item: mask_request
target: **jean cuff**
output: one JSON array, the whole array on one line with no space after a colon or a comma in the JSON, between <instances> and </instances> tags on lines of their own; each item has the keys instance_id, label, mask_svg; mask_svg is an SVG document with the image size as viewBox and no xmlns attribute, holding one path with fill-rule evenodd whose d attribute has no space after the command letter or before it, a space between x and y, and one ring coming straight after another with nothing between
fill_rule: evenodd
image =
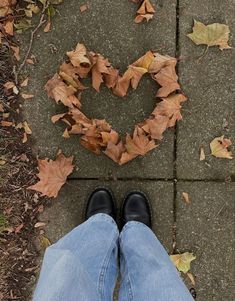
<instances>
[{"instance_id":1,"label":"jean cuff","mask_svg":"<svg viewBox=\"0 0 235 301\"><path fill-rule=\"evenodd\" d=\"M96 221L102 222L106 221L111 224L115 225L117 227L116 221L109 215L105 213L99 213L92 215L87 221L93 222Z\"/></svg>"},{"instance_id":2,"label":"jean cuff","mask_svg":"<svg viewBox=\"0 0 235 301\"><path fill-rule=\"evenodd\" d=\"M152 231L149 227L144 224L144 223L136 221L130 221L126 223L123 228L120 234L120 236L130 228L134 227L139 228L145 228L147 231L147 229L151 231Z\"/></svg>"}]
</instances>

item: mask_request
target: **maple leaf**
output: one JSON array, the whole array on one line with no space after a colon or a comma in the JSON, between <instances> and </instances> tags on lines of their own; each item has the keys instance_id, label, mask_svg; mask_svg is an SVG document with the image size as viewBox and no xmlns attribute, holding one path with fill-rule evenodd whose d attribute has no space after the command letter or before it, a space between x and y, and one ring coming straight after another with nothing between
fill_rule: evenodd
<instances>
[{"instance_id":1,"label":"maple leaf","mask_svg":"<svg viewBox=\"0 0 235 301\"><path fill-rule=\"evenodd\" d=\"M156 95L158 97L166 97L171 93L179 89L180 89L180 85L178 83L178 77L176 73L175 66L176 68L177 61L176 59L167 55L166 56L160 55L162 54L155 53L155 58L154 58L149 66L148 71L149 72L154 74L153 77L162 87L158 91Z\"/></svg>"},{"instance_id":2,"label":"maple leaf","mask_svg":"<svg viewBox=\"0 0 235 301\"><path fill-rule=\"evenodd\" d=\"M211 154L216 157L221 158L225 158L230 159L234 158L232 156L232 152L227 149L228 147L232 145L232 143L230 139L228 139L224 138L224 135L220 137L216 137L210 144Z\"/></svg>"},{"instance_id":3,"label":"maple leaf","mask_svg":"<svg viewBox=\"0 0 235 301\"><path fill-rule=\"evenodd\" d=\"M196 258L192 253L186 252L182 254L170 255L170 257L172 261L176 267L179 271L184 273L186 274L190 269L190 264L193 260L197 259Z\"/></svg>"},{"instance_id":4,"label":"maple leaf","mask_svg":"<svg viewBox=\"0 0 235 301\"><path fill-rule=\"evenodd\" d=\"M193 32L187 35L196 45L206 44L208 47L215 46L219 46L220 50L226 49L230 49L231 48L228 44L230 30L228 26L224 24L216 23L205 25L201 22L194 20L194 23Z\"/></svg>"},{"instance_id":5,"label":"maple leaf","mask_svg":"<svg viewBox=\"0 0 235 301\"><path fill-rule=\"evenodd\" d=\"M78 76L81 71L81 69L77 67L75 67L70 63L63 63L60 67L60 69L59 74L68 85L72 85L75 89L82 90L86 89L86 88L79 80L79 76Z\"/></svg>"},{"instance_id":6,"label":"maple leaf","mask_svg":"<svg viewBox=\"0 0 235 301\"><path fill-rule=\"evenodd\" d=\"M116 84L116 85L113 89L114 94L115 94L122 97L126 95L129 87L131 83L131 85L133 89L136 89L140 80L145 73L147 73L147 69L141 67L137 67L132 65L130 65L127 70L121 78L120 76Z\"/></svg>"},{"instance_id":7,"label":"maple leaf","mask_svg":"<svg viewBox=\"0 0 235 301\"><path fill-rule=\"evenodd\" d=\"M137 156L140 155L144 156L146 153L150 151L156 147L154 140L148 138L145 134L143 130L138 126L136 126L133 134L133 138L128 134L127 133L125 146L126 150L127 151L123 153L121 157L120 162L121 165L131 160Z\"/></svg>"},{"instance_id":8,"label":"maple leaf","mask_svg":"<svg viewBox=\"0 0 235 301\"><path fill-rule=\"evenodd\" d=\"M40 181L33 185L27 188L38 191L45 195L49 197L57 197L58 193L61 188L65 183L68 175L72 173L74 166L72 163L74 156L68 157L64 157L63 153L59 152L56 157L55 161L47 158L45 159L39 159L38 162L39 173L37 176L39 177Z\"/></svg>"},{"instance_id":9,"label":"maple leaf","mask_svg":"<svg viewBox=\"0 0 235 301\"><path fill-rule=\"evenodd\" d=\"M169 118L167 116L157 115L156 114L155 118L147 119L141 127L145 132L149 133L152 139L155 139L162 140L163 136L162 135L163 133L167 128L169 122Z\"/></svg>"},{"instance_id":10,"label":"maple leaf","mask_svg":"<svg viewBox=\"0 0 235 301\"><path fill-rule=\"evenodd\" d=\"M111 66L109 69L109 73L107 74L104 73L103 75L104 81L107 87L110 88L114 88L118 80L119 76L119 71Z\"/></svg>"},{"instance_id":11,"label":"maple leaf","mask_svg":"<svg viewBox=\"0 0 235 301\"><path fill-rule=\"evenodd\" d=\"M110 64L109 61L99 54L94 54L92 58L93 65L92 68L91 73L92 71L92 85L94 89L98 92L99 92L100 86L102 82L104 82L103 78L103 74L109 74L110 72L108 66L109 68Z\"/></svg>"},{"instance_id":12,"label":"maple leaf","mask_svg":"<svg viewBox=\"0 0 235 301\"><path fill-rule=\"evenodd\" d=\"M53 98L57 103L60 101L66 106L73 108L74 106L79 107L81 106L80 100L73 94L77 91L72 85L68 86L66 85L58 74L56 74L45 84L45 89L49 97Z\"/></svg>"},{"instance_id":13,"label":"maple leaf","mask_svg":"<svg viewBox=\"0 0 235 301\"><path fill-rule=\"evenodd\" d=\"M109 141L105 150L104 153L106 155L114 161L114 162L119 163L122 155L125 151L125 148L122 141L116 144L114 142L110 141Z\"/></svg>"},{"instance_id":14,"label":"maple leaf","mask_svg":"<svg viewBox=\"0 0 235 301\"><path fill-rule=\"evenodd\" d=\"M91 66L91 62L89 58L88 59L88 54L86 48L83 44L78 43L74 51L67 52L67 56L69 57L72 64L76 67L83 67L88 68Z\"/></svg>"},{"instance_id":15,"label":"maple leaf","mask_svg":"<svg viewBox=\"0 0 235 301\"><path fill-rule=\"evenodd\" d=\"M135 19L135 23L141 23L144 19L148 22L149 20L153 18L153 14L155 13L155 10L152 5L150 1L151 0L143 0L143 1L140 7L137 11L137 15Z\"/></svg>"},{"instance_id":16,"label":"maple leaf","mask_svg":"<svg viewBox=\"0 0 235 301\"><path fill-rule=\"evenodd\" d=\"M146 69L147 69L148 72L149 67L153 61L155 57L152 51L149 51L145 53L145 54L132 64L132 66L139 67Z\"/></svg>"},{"instance_id":17,"label":"maple leaf","mask_svg":"<svg viewBox=\"0 0 235 301\"><path fill-rule=\"evenodd\" d=\"M169 118L169 121L167 126L170 127L174 126L176 122L177 121L182 119L182 116L180 112L181 107L181 103L187 100L187 98L185 95L181 94L174 94L162 99L164 99L159 103L158 103L156 107L152 113L155 116L162 115L160 116L165 116Z\"/></svg>"}]
</instances>

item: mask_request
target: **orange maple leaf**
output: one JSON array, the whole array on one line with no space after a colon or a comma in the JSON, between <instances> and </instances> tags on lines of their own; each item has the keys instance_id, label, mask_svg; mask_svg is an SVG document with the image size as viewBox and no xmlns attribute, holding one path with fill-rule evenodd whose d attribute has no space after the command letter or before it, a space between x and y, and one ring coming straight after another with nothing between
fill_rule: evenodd
<instances>
[{"instance_id":1,"label":"orange maple leaf","mask_svg":"<svg viewBox=\"0 0 235 301\"><path fill-rule=\"evenodd\" d=\"M38 163L39 173L37 176L39 177L40 181L33 185L27 188L38 191L45 195L49 197L57 197L58 193L61 188L65 183L68 175L72 173L74 167L72 163L74 157L72 156L67 158L61 152L57 154L55 161L48 159L48 158L40 160L39 158Z\"/></svg>"}]
</instances>

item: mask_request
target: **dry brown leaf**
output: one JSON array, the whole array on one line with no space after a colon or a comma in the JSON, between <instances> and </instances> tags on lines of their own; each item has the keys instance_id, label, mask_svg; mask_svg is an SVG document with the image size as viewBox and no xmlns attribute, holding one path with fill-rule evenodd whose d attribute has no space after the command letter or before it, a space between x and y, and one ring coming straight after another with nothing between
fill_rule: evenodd
<instances>
[{"instance_id":1,"label":"dry brown leaf","mask_svg":"<svg viewBox=\"0 0 235 301\"><path fill-rule=\"evenodd\" d=\"M123 143L121 140L119 143L115 144L111 141L109 141L107 145L106 150L104 152L107 156L113 160L114 162L119 163L122 155L125 150L125 146L124 148Z\"/></svg>"},{"instance_id":2,"label":"dry brown leaf","mask_svg":"<svg viewBox=\"0 0 235 301\"><path fill-rule=\"evenodd\" d=\"M57 74L55 74L52 79L51 79L46 83L45 88L47 93L49 97L53 98L57 103L60 101L66 106L73 108L74 106L79 107L81 106L80 100L74 95L76 91L76 90L72 85L68 86L62 81L61 77Z\"/></svg>"},{"instance_id":3,"label":"dry brown leaf","mask_svg":"<svg viewBox=\"0 0 235 301\"><path fill-rule=\"evenodd\" d=\"M87 51L84 45L79 43L78 43L74 51L67 52L67 56L69 57L72 64L76 67L82 67L89 68L91 65L91 63L87 55Z\"/></svg>"},{"instance_id":4,"label":"dry brown leaf","mask_svg":"<svg viewBox=\"0 0 235 301\"><path fill-rule=\"evenodd\" d=\"M46 225L46 223L44 222L37 222L34 226L34 228L39 228L47 226Z\"/></svg>"},{"instance_id":5,"label":"dry brown leaf","mask_svg":"<svg viewBox=\"0 0 235 301\"><path fill-rule=\"evenodd\" d=\"M214 138L210 144L211 154L216 157L221 158L233 159L232 154L232 152L227 149L227 148L231 146L232 144L231 140L229 139L224 138L224 135L220 137L216 137L215 140Z\"/></svg>"},{"instance_id":6,"label":"dry brown leaf","mask_svg":"<svg viewBox=\"0 0 235 301\"><path fill-rule=\"evenodd\" d=\"M196 285L194 276L193 275L193 274L188 272L186 275L187 275L192 285L195 286Z\"/></svg>"},{"instance_id":7,"label":"dry brown leaf","mask_svg":"<svg viewBox=\"0 0 235 301\"><path fill-rule=\"evenodd\" d=\"M6 33L9 35L13 36L14 34L14 30L13 23L15 22L11 21L7 21L5 25L3 27Z\"/></svg>"},{"instance_id":8,"label":"dry brown leaf","mask_svg":"<svg viewBox=\"0 0 235 301\"><path fill-rule=\"evenodd\" d=\"M136 126L136 127L133 134L133 138L128 134L127 133L125 147L126 148L126 152L122 154L120 161L121 165L125 163L126 163L134 158L139 155L143 156L150 151L156 147L154 140L149 139L144 133L144 132L140 127Z\"/></svg>"},{"instance_id":9,"label":"dry brown leaf","mask_svg":"<svg viewBox=\"0 0 235 301\"><path fill-rule=\"evenodd\" d=\"M75 67L70 63L64 63L60 66L60 70L59 74L62 79L69 85L72 85L75 89L82 90L83 90L87 88L80 82L79 77L79 73L81 72L81 68ZM83 77L84 77L88 74L84 74L83 72ZM87 68L86 71L88 71Z\"/></svg>"},{"instance_id":10,"label":"dry brown leaf","mask_svg":"<svg viewBox=\"0 0 235 301\"><path fill-rule=\"evenodd\" d=\"M155 13L155 10L153 6L150 1L151 0L143 0L141 5L140 7L137 11L137 15L135 19L135 23L140 23L144 20L148 21L153 18L153 14Z\"/></svg>"},{"instance_id":11,"label":"dry brown leaf","mask_svg":"<svg viewBox=\"0 0 235 301\"><path fill-rule=\"evenodd\" d=\"M189 196L190 195L186 192L182 192L182 196L184 201L186 204L190 204L191 202Z\"/></svg>"},{"instance_id":12,"label":"dry brown leaf","mask_svg":"<svg viewBox=\"0 0 235 301\"><path fill-rule=\"evenodd\" d=\"M92 85L94 89L98 92L99 92L100 86L102 82L104 82L103 76L104 74L108 74L110 73L109 68L110 64L108 60L103 57L102 55L98 54L94 54L92 58L93 65L92 68L91 73L92 71Z\"/></svg>"},{"instance_id":13,"label":"dry brown leaf","mask_svg":"<svg viewBox=\"0 0 235 301\"><path fill-rule=\"evenodd\" d=\"M13 125L15 123L8 121L0 121L0 125L4 127L9 127Z\"/></svg>"},{"instance_id":14,"label":"dry brown leaf","mask_svg":"<svg viewBox=\"0 0 235 301\"><path fill-rule=\"evenodd\" d=\"M51 21L49 20L43 30L45 33L49 32L51 28Z\"/></svg>"},{"instance_id":15,"label":"dry brown leaf","mask_svg":"<svg viewBox=\"0 0 235 301\"><path fill-rule=\"evenodd\" d=\"M80 11L81 13L85 12L88 8L89 7L85 4L84 4L80 6Z\"/></svg>"},{"instance_id":16,"label":"dry brown leaf","mask_svg":"<svg viewBox=\"0 0 235 301\"><path fill-rule=\"evenodd\" d=\"M187 97L185 95L181 94L174 94L162 99L164 99L159 103L158 104L152 114L155 116L162 115L160 116L165 116L169 118L168 127L171 127L175 125L176 121L181 120L182 118L182 116L180 112L181 107L181 103L186 101L187 99Z\"/></svg>"},{"instance_id":17,"label":"dry brown leaf","mask_svg":"<svg viewBox=\"0 0 235 301\"><path fill-rule=\"evenodd\" d=\"M26 87L28 85L29 77L26 77L20 84L21 87Z\"/></svg>"},{"instance_id":18,"label":"dry brown leaf","mask_svg":"<svg viewBox=\"0 0 235 301\"><path fill-rule=\"evenodd\" d=\"M15 83L10 81L7 82L3 85L5 89L6 88L8 90L9 90L15 87Z\"/></svg>"},{"instance_id":19,"label":"dry brown leaf","mask_svg":"<svg viewBox=\"0 0 235 301\"><path fill-rule=\"evenodd\" d=\"M146 14L142 15L137 15L134 20L136 24L138 24L144 21L145 19L148 23L149 21L149 20L153 19L153 16L155 15L151 14Z\"/></svg>"},{"instance_id":20,"label":"dry brown leaf","mask_svg":"<svg viewBox=\"0 0 235 301\"><path fill-rule=\"evenodd\" d=\"M167 128L169 122L169 118L165 116L158 115L154 117L156 118L147 119L141 127L145 132L149 133L153 140L154 139L162 140L163 136L162 135L163 133Z\"/></svg>"},{"instance_id":21,"label":"dry brown leaf","mask_svg":"<svg viewBox=\"0 0 235 301\"><path fill-rule=\"evenodd\" d=\"M204 149L201 145L200 150L200 159L199 157L200 161L206 160L204 159L206 158Z\"/></svg>"},{"instance_id":22,"label":"dry brown leaf","mask_svg":"<svg viewBox=\"0 0 235 301\"><path fill-rule=\"evenodd\" d=\"M20 53L19 55L20 51L20 50L18 46L10 46L14 53L14 55L17 61L21 60L20 59Z\"/></svg>"},{"instance_id":23,"label":"dry brown leaf","mask_svg":"<svg viewBox=\"0 0 235 301\"><path fill-rule=\"evenodd\" d=\"M31 99L35 96L32 94L31 94L22 93L20 94L23 99L28 100L26 99Z\"/></svg>"},{"instance_id":24,"label":"dry brown leaf","mask_svg":"<svg viewBox=\"0 0 235 301\"><path fill-rule=\"evenodd\" d=\"M34 60L29 58L27 60L26 58L26 63L33 65L35 64Z\"/></svg>"},{"instance_id":25,"label":"dry brown leaf","mask_svg":"<svg viewBox=\"0 0 235 301\"><path fill-rule=\"evenodd\" d=\"M68 175L72 173L74 167L72 164L73 156L66 158L62 153L58 153L55 161L47 158L45 159L39 159L38 162L39 173L38 176L40 181L34 185L31 186L27 189L30 189L38 191L45 195L49 197L57 197L58 193L61 188L65 183Z\"/></svg>"}]
</instances>

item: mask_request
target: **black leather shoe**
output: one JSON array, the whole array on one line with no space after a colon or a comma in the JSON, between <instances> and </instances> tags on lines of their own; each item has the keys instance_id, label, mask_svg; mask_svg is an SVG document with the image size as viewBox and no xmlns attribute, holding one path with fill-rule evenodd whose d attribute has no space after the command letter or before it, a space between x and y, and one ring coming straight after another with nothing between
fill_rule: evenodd
<instances>
[{"instance_id":1,"label":"black leather shoe","mask_svg":"<svg viewBox=\"0 0 235 301\"><path fill-rule=\"evenodd\" d=\"M127 222L132 221L136 221L141 222L148 226L149 227L151 227L151 213L150 204L148 199L144 193L136 191L133 191L128 194L124 200L121 212L121 218L122 228Z\"/></svg>"},{"instance_id":2,"label":"black leather shoe","mask_svg":"<svg viewBox=\"0 0 235 301\"><path fill-rule=\"evenodd\" d=\"M96 188L91 194L88 199L88 200L85 212L85 220L98 213L104 213L109 215L114 219L116 219L116 206L115 201L112 194L108 189L104 188Z\"/></svg>"}]
</instances>

